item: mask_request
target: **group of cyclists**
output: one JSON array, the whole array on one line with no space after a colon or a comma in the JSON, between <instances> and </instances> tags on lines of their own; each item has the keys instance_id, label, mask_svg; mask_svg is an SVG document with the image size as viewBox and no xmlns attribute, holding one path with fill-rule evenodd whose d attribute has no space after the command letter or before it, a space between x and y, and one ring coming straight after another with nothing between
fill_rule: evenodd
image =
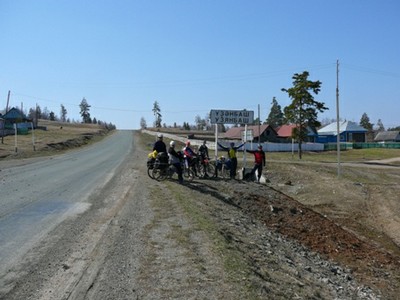
<instances>
[{"instance_id":1,"label":"group of cyclists","mask_svg":"<svg viewBox=\"0 0 400 300\"><path fill-rule=\"evenodd\" d=\"M190 141L186 141L185 146L182 151L177 151L175 148L176 144L175 141L170 141L168 149L163 140L163 135L160 133L157 134L157 140L154 144L153 148L153 152L149 154L149 157L155 158L157 154L162 153L169 155L168 156L167 164L173 166L178 176L179 183L183 183L183 167L187 169L191 169L196 177L198 176L199 166L202 166L202 178L217 177L219 166L217 164L213 170L213 174L208 174L207 170L211 171L207 166L209 159L209 153L207 145L207 141L204 140L197 153L192 149ZM257 182L260 182L263 167L265 166L265 153L263 150L262 145L258 145L257 150L245 150L254 155L254 166L250 173L252 177L255 177L255 173L257 170ZM229 163L230 177L231 179L235 179L237 170L237 151L247 143L244 143L238 146L231 142L230 147L226 147L218 143L218 146L227 151Z\"/></svg>"}]
</instances>

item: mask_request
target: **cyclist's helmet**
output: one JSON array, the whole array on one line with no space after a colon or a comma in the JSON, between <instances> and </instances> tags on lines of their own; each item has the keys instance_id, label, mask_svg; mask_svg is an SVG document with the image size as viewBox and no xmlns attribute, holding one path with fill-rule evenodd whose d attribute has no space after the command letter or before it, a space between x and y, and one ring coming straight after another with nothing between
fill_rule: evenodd
<instances>
[{"instance_id":1,"label":"cyclist's helmet","mask_svg":"<svg viewBox=\"0 0 400 300\"><path fill-rule=\"evenodd\" d=\"M175 142L174 141L170 141L170 147L174 147L175 146Z\"/></svg>"},{"instance_id":2,"label":"cyclist's helmet","mask_svg":"<svg viewBox=\"0 0 400 300\"><path fill-rule=\"evenodd\" d=\"M230 144L231 147L234 147L234 143L232 141Z\"/></svg>"},{"instance_id":3,"label":"cyclist's helmet","mask_svg":"<svg viewBox=\"0 0 400 300\"><path fill-rule=\"evenodd\" d=\"M157 137L161 139L162 137L163 139L163 134L159 133L158 132Z\"/></svg>"},{"instance_id":4,"label":"cyclist's helmet","mask_svg":"<svg viewBox=\"0 0 400 300\"><path fill-rule=\"evenodd\" d=\"M261 149L263 148L261 144L258 144L258 148Z\"/></svg>"},{"instance_id":5,"label":"cyclist's helmet","mask_svg":"<svg viewBox=\"0 0 400 300\"><path fill-rule=\"evenodd\" d=\"M190 141L186 141L185 145L188 147L189 145L190 147Z\"/></svg>"}]
</instances>

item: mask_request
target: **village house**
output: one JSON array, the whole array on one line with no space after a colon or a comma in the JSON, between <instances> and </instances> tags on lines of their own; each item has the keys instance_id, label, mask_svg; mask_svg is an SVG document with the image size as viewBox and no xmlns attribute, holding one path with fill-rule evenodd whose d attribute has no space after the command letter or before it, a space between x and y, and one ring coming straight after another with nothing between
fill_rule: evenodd
<instances>
[{"instance_id":1,"label":"village house","mask_svg":"<svg viewBox=\"0 0 400 300\"><path fill-rule=\"evenodd\" d=\"M367 130L361 126L354 122L348 121L344 121L339 124L339 128L340 142L365 143L366 139ZM318 130L318 134L316 142L321 143L333 143L337 142L337 124L338 123L334 122Z\"/></svg>"},{"instance_id":2,"label":"village house","mask_svg":"<svg viewBox=\"0 0 400 300\"><path fill-rule=\"evenodd\" d=\"M28 130L32 125L32 120L26 117L25 114L18 109L13 107L7 112L3 115L0 116L3 119L2 124L3 122L3 127L0 134L8 135L8 134L12 134L14 129L14 125L15 123L17 125L17 129L19 133L26 133Z\"/></svg>"},{"instance_id":3,"label":"village house","mask_svg":"<svg viewBox=\"0 0 400 300\"><path fill-rule=\"evenodd\" d=\"M266 124L261 125L253 125L247 126L247 131L250 133L252 138L251 141L256 143L260 141L261 143L266 142L278 142L277 132L270 126ZM244 136L245 127L232 127L222 136L224 139L235 140L239 140L239 141L243 140Z\"/></svg>"},{"instance_id":4,"label":"village house","mask_svg":"<svg viewBox=\"0 0 400 300\"><path fill-rule=\"evenodd\" d=\"M288 125L283 125L276 129L279 142L286 143L291 143L292 141L292 134L293 130L298 126L294 124L290 124ZM307 139L304 141L312 143L316 141L318 135L316 131L311 128L312 127L307 126Z\"/></svg>"},{"instance_id":5,"label":"village house","mask_svg":"<svg viewBox=\"0 0 400 300\"><path fill-rule=\"evenodd\" d=\"M400 131L381 131L383 132L378 132L378 133L374 139L375 142L379 142L383 143L390 142L400 142Z\"/></svg>"}]
</instances>

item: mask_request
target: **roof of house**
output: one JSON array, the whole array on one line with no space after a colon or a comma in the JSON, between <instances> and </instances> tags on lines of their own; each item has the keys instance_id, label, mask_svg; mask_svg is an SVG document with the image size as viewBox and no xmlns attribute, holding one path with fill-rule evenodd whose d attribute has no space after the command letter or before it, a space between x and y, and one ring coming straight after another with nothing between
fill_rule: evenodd
<instances>
[{"instance_id":1,"label":"roof of house","mask_svg":"<svg viewBox=\"0 0 400 300\"><path fill-rule=\"evenodd\" d=\"M367 130L361 126L354 122L348 121L344 121L339 124L339 131L340 133L347 132L352 132L363 133L367 132ZM318 134L321 135L337 135L337 124L338 123L334 122L318 130Z\"/></svg>"},{"instance_id":2,"label":"roof of house","mask_svg":"<svg viewBox=\"0 0 400 300\"><path fill-rule=\"evenodd\" d=\"M224 134L224 138L231 139L242 139L242 133L245 129L245 127L232 127ZM273 128L268 125L269 124L265 124L258 126L259 125L255 125L247 126L247 130L253 130L253 137L257 137L264 132L268 128Z\"/></svg>"},{"instance_id":3,"label":"roof of house","mask_svg":"<svg viewBox=\"0 0 400 300\"><path fill-rule=\"evenodd\" d=\"M22 113L19 109L12 107L7 113L2 116L3 119L10 120L21 119L25 120L27 119L23 112Z\"/></svg>"},{"instance_id":4,"label":"roof of house","mask_svg":"<svg viewBox=\"0 0 400 300\"><path fill-rule=\"evenodd\" d=\"M383 132L378 132L378 133L374 139L376 141L400 141L400 131L381 131Z\"/></svg>"},{"instance_id":5,"label":"roof of house","mask_svg":"<svg viewBox=\"0 0 400 300\"><path fill-rule=\"evenodd\" d=\"M296 126L295 124L290 124L292 125L283 125L277 129L277 133L279 137L287 138L292 136L292 130L297 127Z\"/></svg>"},{"instance_id":6,"label":"roof of house","mask_svg":"<svg viewBox=\"0 0 400 300\"><path fill-rule=\"evenodd\" d=\"M288 138L292 137L292 130L298 126L295 124L290 124L288 125L283 125L277 129L277 133L278 137L283 138ZM315 130L311 129L310 126L307 126L307 134L308 136L312 136L316 135L316 134Z\"/></svg>"}]
</instances>

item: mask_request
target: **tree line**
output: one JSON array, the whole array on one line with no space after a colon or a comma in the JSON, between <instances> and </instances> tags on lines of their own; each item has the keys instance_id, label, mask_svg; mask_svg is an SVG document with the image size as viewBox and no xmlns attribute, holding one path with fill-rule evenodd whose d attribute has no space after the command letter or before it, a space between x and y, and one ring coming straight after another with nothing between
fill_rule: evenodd
<instances>
[{"instance_id":1,"label":"tree line","mask_svg":"<svg viewBox=\"0 0 400 300\"><path fill-rule=\"evenodd\" d=\"M315 96L317 96L321 90L322 83L318 80L315 81L309 80L309 72L305 71L301 73L295 73L292 77L292 86L288 88L282 88L281 91L287 93L292 102L282 110L282 109L275 97L273 97L271 109L269 115L263 123L257 118L252 125L267 124L276 129L285 124L291 124L296 125L292 132L292 137L298 142L299 148L299 155L301 159L301 152L302 143L306 140L308 132L308 128L317 129L323 125L318 119L318 114L330 109L323 102L315 100ZM202 119L198 114L195 118L195 125L191 126L185 121L181 128L186 130L195 129L210 129L209 119L209 115ZM162 118L161 109L159 103L155 101L152 109L155 119L153 126L157 128L163 127L167 127L165 123L162 126ZM374 127L366 113L363 113L359 124L370 132L372 132ZM385 129L381 120L379 119L376 126L378 131L384 131ZM140 121L140 125L142 129L147 127L146 120L142 117ZM178 128L175 122L173 127ZM238 126L242 124L236 124L233 126ZM221 128L223 132L225 128Z\"/></svg>"},{"instance_id":2,"label":"tree line","mask_svg":"<svg viewBox=\"0 0 400 300\"><path fill-rule=\"evenodd\" d=\"M59 116L53 111L49 111L45 106L42 110L39 104L35 107L29 109L27 116L34 121L36 127L39 119L43 119L53 121L58 121L70 123L74 121L67 117L68 112L65 106L62 103L60 106L60 112ZM88 124L97 124L106 128L113 131L116 127L114 124L105 122L97 119L96 117L92 117L90 113L90 108L91 106L84 97L79 104L80 109L81 123Z\"/></svg>"},{"instance_id":3,"label":"tree line","mask_svg":"<svg viewBox=\"0 0 400 300\"><path fill-rule=\"evenodd\" d=\"M317 101L313 98L320 92L322 83L319 81L312 81L308 79L310 73L305 71L302 73L295 73L292 78L293 80L293 86L289 88L282 88L281 91L286 92L293 102L282 110L275 96L272 100L270 112L265 121L261 121L257 117L252 125L267 124L274 128L278 128L285 124L295 124L297 128L294 137L300 139L307 132L305 127L318 128L336 121L336 119L324 119L321 123L318 119L318 114L330 109L322 102ZM211 129L210 118L209 114L203 117L196 115L194 120L194 124L189 124L189 122L185 122L181 125L176 124L176 122L172 125L167 126L162 120L161 108L159 102L155 101L152 109L155 119L152 125L157 128L166 127L180 128L186 130L207 130ZM371 123L367 113L363 112L359 124L370 132L374 130L379 131L384 131L386 130L381 119L378 119L376 124ZM147 123L144 117L140 118L140 126L142 129L147 128ZM387 128L387 130L400 130L400 126L392 128ZM221 126L223 131L225 131L225 126ZM235 124L232 126L238 126L242 124Z\"/></svg>"}]
</instances>

